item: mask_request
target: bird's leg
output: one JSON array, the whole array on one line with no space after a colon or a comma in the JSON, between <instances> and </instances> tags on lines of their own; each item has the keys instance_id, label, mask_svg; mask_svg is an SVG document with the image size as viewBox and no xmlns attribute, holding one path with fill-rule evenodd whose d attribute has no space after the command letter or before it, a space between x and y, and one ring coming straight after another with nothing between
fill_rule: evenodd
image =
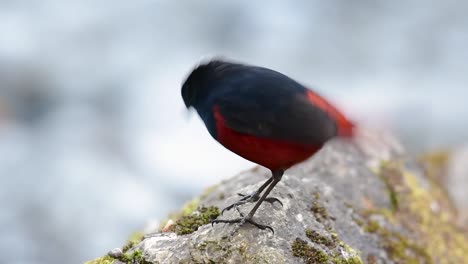
<instances>
[{"instance_id":1,"label":"bird's leg","mask_svg":"<svg viewBox=\"0 0 468 264\"><path fill-rule=\"evenodd\" d=\"M238 195L242 197L240 200L228 206L222 210L221 214L232 209L232 208L236 208L241 205L248 203L256 202L260 199L260 195L267 186L270 185L274 178L275 177L270 177L266 182L255 191L250 194L245 195L245 194L238 193ZM272 204L277 201L281 206L283 206L282 202L278 199L273 197L269 197L264 200L269 203Z\"/></svg>"},{"instance_id":2,"label":"bird's leg","mask_svg":"<svg viewBox=\"0 0 468 264\"><path fill-rule=\"evenodd\" d=\"M238 193L239 196L243 197L238 201L228 206L222 210L221 214L232 209L233 208L237 208L238 206L246 203L255 202L259 200L261 192L273 181L273 177L270 177L266 182L255 191L253 193L246 195Z\"/></svg>"},{"instance_id":3,"label":"bird's leg","mask_svg":"<svg viewBox=\"0 0 468 264\"><path fill-rule=\"evenodd\" d=\"M245 216L238 210L241 216L242 217L230 220L217 219L212 221L212 224L219 223L226 223L230 224L237 223L239 224L237 228L231 233L231 235L235 233L240 227L246 223L249 223L253 225L262 230L267 229L271 230L274 234L274 231L272 227L265 225L259 224L252 220L253 217L256 212L261 204L266 200L268 195L276 185L281 179L284 171L280 170L281 171L276 171L272 172L273 175L271 179L267 181L264 185L266 185L269 187L267 189L259 199L247 216ZM264 188L267 186L261 186Z\"/></svg>"}]
</instances>

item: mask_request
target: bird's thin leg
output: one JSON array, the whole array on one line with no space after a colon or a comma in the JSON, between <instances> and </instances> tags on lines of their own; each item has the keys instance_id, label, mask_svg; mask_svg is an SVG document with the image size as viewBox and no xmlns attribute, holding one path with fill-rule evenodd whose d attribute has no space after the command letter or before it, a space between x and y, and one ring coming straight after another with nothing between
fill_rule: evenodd
<instances>
[{"instance_id":1,"label":"bird's thin leg","mask_svg":"<svg viewBox=\"0 0 468 264\"><path fill-rule=\"evenodd\" d=\"M252 218L255 213L259 207L262 203L262 202L266 200L268 195L276 185L281 179L284 172L282 171L278 172L273 172L273 180L271 184L270 184L265 192L260 199L255 205L252 209L247 216L247 218Z\"/></svg>"},{"instance_id":2,"label":"bird's thin leg","mask_svg":"<svg viewBox=\"0 0 468 264\"><path fill-rule=\"evenodd\" d=\"M259 196L268 185L273 181L273 177L270 177L266 182L255 191L252 193L248 195L243 194L239 193L238 194L238 195L244 197L240 200L245 200L250 198L252 197L256 197L258 201Z\"/></svg>"},{"instance_id":3,"label":"bird's thin leg","mask_svg":"<svg viewBox=\"0 0 468 264\"><path fill-rule=\"evenodd\" d=\"M272 182L269 184L267 189L260 198L252 209L248 214L247 216L240 215L243 217L230 220L223 220L221 219L212 221L212 224L219 223L227 223L229 224L236 223L240 224L238 226L232 233L233 234L243 225L246 223L249 223L253 225L262 230L267 229L271 230L274 234L274 231L272 227L265 225L259 224L252 220L253 217L256 212L261 204L266 200L268 195L276 185L281 179L284 172L285 171L277 171L273 172Z\"/></svg>"},{"instance_id":4,"label":"bird's thin leg","mask_svg":"<svg viewBox=\"0 0 468 264\"><path fill-rule=\"evenodd\" d=\"M267 186L270 185L274 178L272 175L262 186L261 186L255 191L253 193L246 195L239 193L238 194L238 195L243 197L238 201L228 206L222 210L221 214L232 209L232 208L236 208L241 205L248 203L256 202L260 199L260 195ZM264 200L272 204L277 201L282 207L283 203L278 199L273 197L269 197Z\"/></svg>"}]
</instances>

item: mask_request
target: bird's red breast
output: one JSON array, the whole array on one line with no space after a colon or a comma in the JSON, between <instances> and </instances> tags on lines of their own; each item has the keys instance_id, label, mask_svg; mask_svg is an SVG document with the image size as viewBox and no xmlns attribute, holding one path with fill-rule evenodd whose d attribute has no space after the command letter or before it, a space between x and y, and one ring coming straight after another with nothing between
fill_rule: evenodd
<instances>
[{"instance_id":1,"label":"bird's red breast","mask_svg":"<svg viewBox=\"0 0 468 264\"><path fill-rule=\"evenodd\" d=\"M309 145L294 143L278 140L259 137L237 132L227 127L223 118L216 105L213 110L216 126L216 139L227 148L248 160L273 170L286 169L297 163L302 161L310 157L322 147L322 145Z\"/></svg>"}]
</instances>

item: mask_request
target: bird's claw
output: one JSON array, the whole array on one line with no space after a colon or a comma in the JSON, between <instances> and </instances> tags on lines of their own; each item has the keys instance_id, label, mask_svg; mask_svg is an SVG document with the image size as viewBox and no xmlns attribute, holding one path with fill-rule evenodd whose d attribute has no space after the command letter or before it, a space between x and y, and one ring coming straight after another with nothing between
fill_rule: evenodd
<instances>
[{"instance_id":1,"label":"bird's claw","mask_svg":"<svg viewBox=\"0 0 468 264\"><path fill-rule=\"evenodd\" d=\"M214 220L211 222L212 226L215 224L219 223L234 224L236 223L239 224L233 231L231 234L231 236L235 234L244 224L248 223L262 230L268 229L269 230L274 234L274 230L272 227L265 225L264 225L257 223L250 218L246 217L241 217L243 218L238 218L230 220L224 219L219 219Z\"/></svg>"},{"instance_id":2,"label":"bird's claw","mask_svg":"<svg viewBox=\"0 0 468 264\"><path fill-rule=\"evenodd\" d=\"M265 200L263 200L273 205L276 201L277 202L282 206L280 207L283 207L283 203L278 198L272 197L267 197L269 198L265 198Z\"/></svg>"},{"instance_id":3,"label":"bird's claw","mask_svg":"<svg viewBox=\"0 0 468 264\"><path fill-rule=\"evenodd\" d=\"M258 193L255 192L247 195L239 193L237 194L242 197L240 200L226 207L221 211L221 216L226 211L228 211L239 206L244 204L249 203L257 202L260 198L258 194ZM277 198L272 197L268 197L264 201L269 202L267 203L273 204L277 201L283 208L283 203Z\"/></svg>"}]
</instances>

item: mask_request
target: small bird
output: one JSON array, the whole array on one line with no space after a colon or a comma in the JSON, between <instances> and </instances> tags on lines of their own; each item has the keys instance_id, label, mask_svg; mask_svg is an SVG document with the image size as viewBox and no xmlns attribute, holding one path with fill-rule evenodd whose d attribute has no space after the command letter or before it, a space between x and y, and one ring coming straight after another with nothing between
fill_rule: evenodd
<instances>
[{"instance_id":1,"label":"small bird","mask_svg":"<svg viewBox=\"0 0 468 264\"><path fill-rule=\"evenodd\" d=\"M276 71L270 69L215 59L197 66L189 75L183 84L181 91L182 97L187 108L195 108L212 137L228 149L240 156L271 170L272 176L256 191L248 195L238 194L243 197L237 202L224 208L222 212L235 208L240 214L239 218L228 220L217 219L211 223L239 223L238 228L247 222L261 229L268 229L274 232L270 226L259 224L252 219L259 206L265 201L270 203L277 202L281 203L277 198L267 197L281 179L285 170L295 164L305 160L321 149L326 142L335 137L342 137L349 138L353 136L354 124L332 105L321 96L292 79ZM241 213L237 206L257 202L247 215Z\"/></svg>"}]
</instances>

